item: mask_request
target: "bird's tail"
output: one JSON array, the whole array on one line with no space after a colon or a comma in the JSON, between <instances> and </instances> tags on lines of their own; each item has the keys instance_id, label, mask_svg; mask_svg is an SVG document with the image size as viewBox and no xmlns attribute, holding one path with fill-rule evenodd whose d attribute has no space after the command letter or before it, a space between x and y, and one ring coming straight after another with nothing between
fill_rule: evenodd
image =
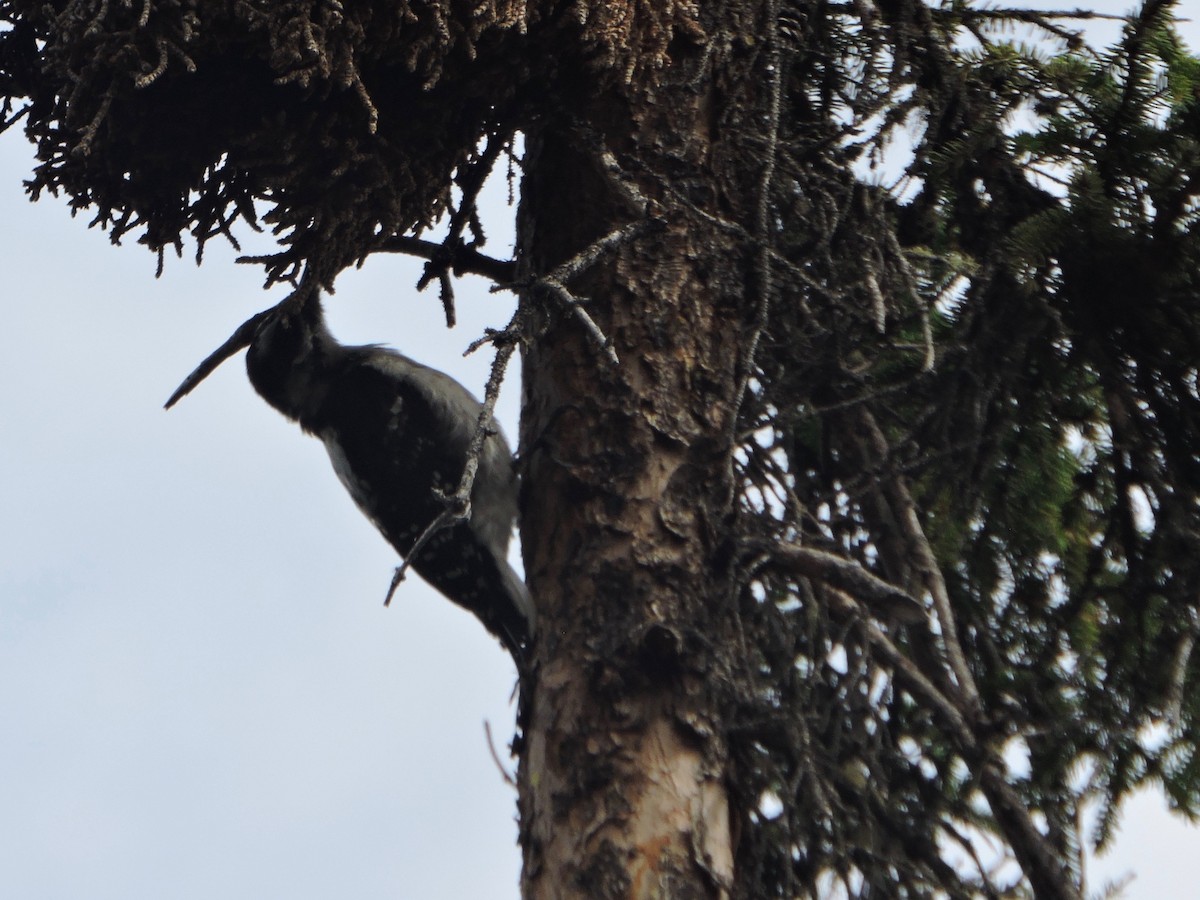
<instances>
[{"instance_id":1,"label":"bird's tail","mask_svg":"<svg viewBox=\"0 0 1200 900\"><path fill-rule=\"evenodd\" d=\"M463 524L434 534L413 559L412 568L449 599L473 613L487 629L502 641L523 672L530 655L535 627L535 613L527 587L506 560L494 553Z\"/></svg>"},{"instance_id":2,"label":"bird's tail","mask_svg":"<svg viewBox=\"0 0 1200 900\"><path fill-rule=\"evenodd\" d=\"M526 585L520 575L506 562L503 567L501 583L507 599L499 610L498 623L501 638L519 666L523 666L528 659L536 629L536 615L531 596Z\"/></svg>"}]
</instances>

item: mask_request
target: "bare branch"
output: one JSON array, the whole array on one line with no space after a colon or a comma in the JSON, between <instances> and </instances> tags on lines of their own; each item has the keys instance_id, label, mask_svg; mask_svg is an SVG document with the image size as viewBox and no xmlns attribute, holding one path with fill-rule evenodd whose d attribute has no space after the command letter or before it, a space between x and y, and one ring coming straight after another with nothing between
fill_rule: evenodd
<instances>
[{"instance_id":1,"label":"bare branch","mask_svg":"<svg viewBox=\"0 0 1200 900\"><path fill-rule=\"evenodd\" d=\"M1014 853L1033 887L1035 897L1039 900L1079 900L1081 893L1078 886L1074 883L1064 862L1046 837L1038 828L1028 807L1005 778L1003 763L996 758L983 763L981 775L981 788Z\"/></svg>"},{"instance_id":2,"label":"bare branch","mask_svg":"<svg viewBox=\"0 0 1200 900\"><path fill-rule=\"evenodd\" d=\"M485 719L484 724L485 735L488 747L492 759L506 784L515 789L517 788L517 784L513 776L504 766L496 749L490 723Z\"/></svg>"},{"instance_id":3,"label":"bare branch","mask_svg":"<svg viewBox=\"0 0 1200 900\"><path fill-rule=\"evenodd\" d=\"M606 336L584 307L582 301L576 297L557 279L547 276L537 282L570 309L583 326L585 330L612 365L618 366L620 361L610 338Z\"/></svg>"},{"instance_id":4,"label":"bare branch","mask_svg":"<svg viewBox=\"0 0 1200 900\"><path fill-rule=\"evenodd\" d=\"M642 215L649 215L652 207L650 202L627 174L617 161L615 156L609 149L603 149L599 155L602 170L610 182L631 207Z\"/></svg>"},{"instance_id":5,"label":"bare branch","mask_svg":"<svg viewBox=\"0 0 1200 900\"><path fill-rule=\"evenodd\" d=\"M1185 697L1185 686L1191 659L1200 631L1200 615L1193 609L1190 616L1191 620L1190 627L1180 638L1176 647L1171 666L1171 673L1164 710L1164 717L1168 725L1173 728L1179 726L1182 707Z\"/></svg>"},{"instance_id":6,"label":"bare branch","mask_svg":"<svg viewBox=\"0 0 1200 900\"><path fill-rule=\"evenodd\" d=\"M779 544L768 551L772 562L779 567L825 583L848 593L867 606L875 616L908 623L923 621L926 617L925 609L920 602L904 591L872 573L856 561L824 551L795 544Z\"/></svg>"},{"instance_id":7,"label":"bare branch","mask_svg":"<svg viewBox=\"0 0 1200 900\"><path fill-rule=\"evenodd\" d=\"M544 277L566 283L593 265L604 255L658 227L660 223L650 219L642 219L624 226L593 242L573 257L558 266Z\"/></svg>"},{"instance_id":8,"label":"bare branch","mask_svg":"<svg viewBox=\"0 0 1200 900\"><path fill-rule=\"evenodd\" d=\"M739 360L739 380L734 397L738 407L729 424L735 431L738 426L739 412L755 369L759 342L767 324L774 284L770 214L772 187L778 156L779 134L782 103L782 57L779 38L779 0L766 0L765 13L767 20L766 35L766 75L768 98L766 145L755 212L754 237L758 247L758 256L755 269L758 294L754 318Z\"/></svg>"},{"instance_id":9,"label":"bare branch","mask_svg":"<svg viewBox=\"0 0 1200 900\"><path fill-rule=\"evenodd\" d=\"M471 349L490 339L498 348L485 390L485 396L467 454L465 466L458 486L453 493L446 494L434 488L434 493L445 505L444 509L431 521L404 556L402 563L395 570L383 604L388 607L396 590L405 577L414 560L435 534L444 529L466 521L471 516L471 496L484 443L489 436L495 433L494 410L507 365L516 346L516 340L500 340L498 336L517 334L522 311L519 307L506 329L492 334L471 345Z\"/></svg>"},{"instance_id":10,"label":"bare branch","mask_svg":"<svg viewBox=\"0 0 1200 900\"><path fill-rule=\"evenodd\" d=\"M544 289L565 305L580 321L588 334L612 364L619 365L619 359L612 347L612 342L586 310L581 299L577 297L566 287L565 283L593 266L605 255L660 226L656 220L643 219L626 225L597 240L547 274L530 282L530 290Z\"/></svg>"},{"instance_id":11,"label":"bare branch","mask_svg":"<svg viewBox=\"0 0 1200 900\"><path fill-rule=\"evenodd\" d=\"M926 588L930 593L938 622L941 639L951 671L968 709L974 712L981 708L979 693L958 636L957 625L945 581L938 566L937 560L921 525L916 505L901 475L881 476L881 488L888 501L908 551L908 555L916 564ZM873 415L867 409L861 409L859 418L877 464L886 460L889 454L889 446Z\"/></svg>"},{"instance_id":12,"label":"bare branch","mask_svg":"<svg viewBox=\"0 0 1200 900\"><path fill-rule=\"evenodd\" d=\"M423 290L434 278L438 279L441 286L441 298L445 311L448 327L452 327L455 321L453 293L448 274L455 261L460 249L464 247L463 232L469 225L478 239L476 243L482 243L482 234L479 229L476 211L477 198L500 152L510 139L509 133L498 133L490 136L484 150L475 161L464 169L460 166L456 179L463 196L458 207L451 216L447 236L429 258L422 275L417 284L418 291Z\"/></svg>"},{"instance_id":13,"label":"bare branch","mask_svg":"<svg viewBox=\"0 0 1200 900\"><path fill-rule=\"evenodd\" d=\"M904 654L871 618L864 607L846 592L836 589L828 593L833 602L833 612L844 617L848 616L860 621L870 643L886 662L894 668L895 676L913 695L919 697L938 713L950 729L959 745L966 752L973 753L978 745L975 733L955 703L930 680L908 656Z\"/></svg>"},{"instance_id":14,"label":"bare branch","mask_svg":"<svg viewBox=\"0 0 1200 900\"><path fill-rule=\"evenodd\" d=\"M446 495L434 488L434 492L447 506L429 523L406 554L400 565L396 567L384 600L384 606L388 608L396 590L404 580L408 570L421 551L435 534L446 528L467 520L471 511L468 488L468 498L465 503L458 503L458 493ZM474 474L472 471L472 483Z\"/></svg>"},{"instance_id":15,"label":"bare branch","mask_svg":"<svg viewBox=\"0 0 1200 900\"><path fill-rule=\"evenodd\" d=\"M448 267L457 275L468 273L482 276L502 285L508 285L515 279L516 266L512 260L503 260L487 256L470 247L460 245L452 249ZM376 252L400 253L433 261L446 250L445 245L409 236L393 236L384 240L375 248Z\"/></svg>"}]
</instances>

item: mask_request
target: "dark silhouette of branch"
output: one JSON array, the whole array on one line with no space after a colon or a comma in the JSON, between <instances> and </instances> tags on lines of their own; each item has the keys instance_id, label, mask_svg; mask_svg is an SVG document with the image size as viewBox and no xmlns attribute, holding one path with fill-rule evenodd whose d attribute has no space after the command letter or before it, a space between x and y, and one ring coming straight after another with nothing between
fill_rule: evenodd
<instances>
[{"instance_id":1,"label":"dark silhouette of branch","mask_svg":"<svg viewBox=\"0 0 1200 900\"><path fill-rule=\"evenodd\" d=\"M460 245L451 251L447 267L456 274L470 273L482 276L503 286L513 283L516 267L513 261L494 258L480 253L472 248ZM432 261L448 251L444 244L409 236L391 236L375 247L375 252L400 253Z\"/></svg>"}]
</instances>

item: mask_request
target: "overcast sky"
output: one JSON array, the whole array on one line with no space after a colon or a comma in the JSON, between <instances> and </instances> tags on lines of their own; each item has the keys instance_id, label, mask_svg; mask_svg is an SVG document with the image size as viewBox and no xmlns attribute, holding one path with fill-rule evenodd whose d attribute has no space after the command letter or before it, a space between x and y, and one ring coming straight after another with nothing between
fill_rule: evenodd
<instances>
[{"instance_id":1,"label":"overcast sky","mask_svg":"<svg viewBox=\"0 0 1200 900\"><path fill-rule=\"evenodd\" d=\"M412 577L387 610L381 605L396 557L346 496L321 445L267 407L249 388L239 354L169 413L161 405L181 379L244 319L283 296L261 292L261 273L212 244L203 267L172 259L156 281L153 256L136 245L117 249L53 198L30 206L20 190L32 158L19 133L0 137L0 247L4 278L5 346L0 362L0 897L27 898L516 898L515 799L488 752L482 723L489 721L502 754L512 732L514 667L483 627ZM462 351L484 326L505 324L512 299L463 289L457 329L446 331L436 293L414 294L418 266L380 258L340 279L330 325L344 342L387 341L481 389L490 359L485 351L463 362ZM510 379L500 402L506 429L514 435L520 381Z\"/></svg>"},{"instance_id":2,"label":"overcast sky","mask_svg":"<svg viewBox=\"0 0 1200 900\"><path fill-rule=\"evenodd\" d=\"M477 622L412 578L383 609L395 555L344 494L321 446L258 400L246 381L239 354L169 413L160 407L181 379L247 317L283 296L261 292L261 269L233 265L233 251L211 244L203 267L173 258L156 281L153 256L134 244L118 249L52 197L30 206L20 188L33 157L19 132L0 136L0 260L6 325L0 363L0 896L33 900L181 900L517 898L515 791L505 784L487 747L482 723L490 722L502 760L512 731L514 667ZM485 327L505 324L513 301L468 281L459 286L459 327L447 332L436 292L414 293L420 264L374 257L362 271L344 273L329 309L330 326L343 342L383 342L452 373L479 394L491 359L486 350L464 361L461 352ZM1128 898L1180 898L1181 877L1192 883L1200 836L1167 816L1160 798L1151 796L1130 803L1115 850L1093 869L1093 882L1137 869ZM514 369L500 401L501 423L514 439L520 382ZM512 236L493 224L491 252L505 255ZM505 219L503 184L490 193L496 221ZM1123 11L1126 4L1099 1L1094 8Z\"/></svg>"}]
</instances>

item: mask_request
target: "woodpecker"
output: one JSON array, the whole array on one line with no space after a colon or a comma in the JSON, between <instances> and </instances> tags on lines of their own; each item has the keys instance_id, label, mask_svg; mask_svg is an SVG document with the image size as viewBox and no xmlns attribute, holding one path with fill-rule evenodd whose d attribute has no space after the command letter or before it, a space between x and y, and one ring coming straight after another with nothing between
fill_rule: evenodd
<instances>
[{"instance_id":1,"label":"woodpecker","mask_svg":"<svg viewBox=\"0 0 1200 900\"><path fill-rule=\"evenodd\" d=\"M407 556L418 538L445 508L434 489L450 494L458 487L482 406L461 384L447 375L380 346L344 346L327 329L319 302L314 298L298 307L281 308L258 323L249 344L245 363L251 385L270 405L323 442L338 477L355 502L402 558ZM450 600L471 612L502 641L520 668L525 662L534 630L534 610L524 582L505 560L517 507L514 457L498 430L485 438L472 491L470 519L436 531L411 560L411 567Z\"/></svg>"}]
</instances>

